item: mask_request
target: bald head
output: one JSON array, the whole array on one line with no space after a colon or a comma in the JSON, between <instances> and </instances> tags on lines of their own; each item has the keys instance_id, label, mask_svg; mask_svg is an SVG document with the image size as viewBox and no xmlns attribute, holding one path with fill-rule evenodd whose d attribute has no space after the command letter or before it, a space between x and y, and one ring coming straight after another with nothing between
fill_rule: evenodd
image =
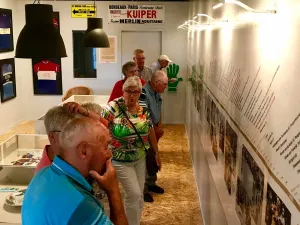
<instances>
[{"instance_id":1,"label":"bald head","mask_svg":"<svg viewBox=\"0 0 300 225\"><path fill-rule=\"evenodd\" d=\"M153 75L151 78L151 82L155 83L157 81L163 81L163 82L168 80L168 78L165 72L161 70L157 70Z\"/></svg>"}]
</instances>

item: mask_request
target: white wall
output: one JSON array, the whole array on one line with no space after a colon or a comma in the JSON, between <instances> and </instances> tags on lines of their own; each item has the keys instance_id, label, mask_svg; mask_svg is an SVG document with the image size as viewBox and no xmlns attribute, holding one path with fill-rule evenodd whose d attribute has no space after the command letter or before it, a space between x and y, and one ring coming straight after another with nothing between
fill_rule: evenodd
<instances>
[{"instance_id":1,"label":"white wall","mask_svg":"<svg viewBox=\"0 0 300 225\"><path fill-rule=\"evenodd\" d=\"M7 101L3 103L0 102L0 133L1 133L9 127L14 124L15 124L24 118L24 114L20 113L22 100L22 87L21 82L22 78L22 74L17 72L19 71L17 67L16 68L16 78L17 98ZM15 30L15 28L18 24L16 7L17 9L17 3L16 1L8 0L1 0L0 3L0 8L12 9L13 15L13 23L14 29L13 28L14 39L15 44L17 39L17 34ZM13 52L1 53L0 54L0 59L13 58L14 58L15 55L14 50Z\"/></svg>"},{"instance_id":2,"label":"white wall","mask_svg":"<svg viewBox=\"0 0 300 225\"><path fill-rule=\"evenodd\" d=\"M176 29L179 24L186 19L188 12L188 3L146 2L139 2L139 4L161 4L165 5L165 23L162 25L130 25L108 24L108 4L132 4L132 2L97 2L98 16L103 18L104 29L108 35L117 36L118 60L116 64L97 64L97 78L91 79L73 78L73 58L72 35L72 30L84 30L88 27L86 19L71 18L71 4L86 4L89 2L71 1L62 2L54 1L43 1L44 4L52 4L55 11L60 12L60 26L61 34L64 40L68 56L62 59L63 92L66 92L69 88L80 85L88 86L94 90L95 94L110 94L112 88L115 82L121 78L121 30L155 30L162 31L162 50L163 54L167 54L173 61L181 67L179 76L184 77L186 69L186 33ZM16 64L18 71L23 71L22 78L22 97L29 100L23 105L26 109L24 113L25 119L35 119L44 113L48 108L61 102L61 96L33 96L33 87L31 67L31 60L18 59ZM165 93L163 97L165 102L163 110L163 121L166 123L184 123L185 111L184 113L185 85L181 82L178 87L178 93ZM24 4L32 4L32 1L16 0L18 3L17 9L18 15L17 19L18 26L23 28L25 15ZM15 36L17 39L20 29L15 29ZM17 88L21 88L20 84Z\"/></svg>"}]
</instances>

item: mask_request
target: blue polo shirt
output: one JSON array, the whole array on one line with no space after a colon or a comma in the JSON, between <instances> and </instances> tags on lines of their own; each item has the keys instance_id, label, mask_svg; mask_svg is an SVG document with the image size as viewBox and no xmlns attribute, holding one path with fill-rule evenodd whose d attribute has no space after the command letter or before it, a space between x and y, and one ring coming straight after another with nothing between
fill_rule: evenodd
<instances>
[{"instance_id":1,"label":"blue polo shirt","mask_svg":"<svg viewBox=\"0 0 300 225\"><path fill-rule=\"evenodd\" d=\"M162 104L162 99L159 93L154 92L149 82L146 84L145 84L142 90L142 93L139 100L139 104L142 106L147 105L145 106L149 109L151 117L153 124L157 125L160 120L160 116Z\"/></svg>"},{"instance_id":2,"label":"blue polo shirt","mask_svg":"<svg viewBox=\"0 0 300 225\"><path fill-rule=\"evenodd\" d=\"M102 206L98 200L92 195L92 187L82 175L73 167L65 161L56 156L51 166L45 168L41 170L34 176L27 189L25 195L22 208L22 225L41 225L45 224L52 225L101 225L112 225L112 223L106 215Z\"/></svg>"}]
</instances>

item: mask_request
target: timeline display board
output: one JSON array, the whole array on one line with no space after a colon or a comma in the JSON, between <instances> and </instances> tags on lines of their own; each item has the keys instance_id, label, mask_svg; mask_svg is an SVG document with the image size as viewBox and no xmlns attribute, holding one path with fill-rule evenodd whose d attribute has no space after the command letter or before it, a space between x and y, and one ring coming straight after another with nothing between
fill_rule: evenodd
<instances>
[{"instance_id":1,"label":"timeline display board","mask_svg":"<svg viewBox=\"0 0 300 225\"><path fill-rule=\"evenodd\" d=\"M281 42L270 46L270 40L266 40L266 27L262 24L257 25L247 24L237 29L230 30L231 36L225 40L221 30L197 31L190 32L189 41L193 48L189 48L189 79L192 85L193 93L191 97L194 101L194 106L198 113L201 126L200 133L203 146L209 144L212 155L216 162L222 166L223 180L228 195L235 200L235 210L241 224L246 225L274 224L279 225L300 224L300 119L299 89L300 79L298 73L300 66L294 59L300 57L300 51L294 51L294 47L300 43L300 29L291 29L287 35L293 38L284 44L285 50L280 49Z\"/></svg>"}]
</instances>

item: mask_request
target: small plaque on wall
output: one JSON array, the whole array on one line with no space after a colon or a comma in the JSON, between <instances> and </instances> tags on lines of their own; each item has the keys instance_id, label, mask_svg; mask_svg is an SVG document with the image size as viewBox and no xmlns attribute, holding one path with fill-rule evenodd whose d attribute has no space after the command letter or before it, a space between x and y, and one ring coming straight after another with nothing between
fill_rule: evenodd
<instances>
[{"instance_id":1,"label":"small plaque on wall","mask_svg":"<svg viewBox=\"0 0 300 225\"><path fill-rule=\"evenodd\" d=\"M9 58L11 59L6 59L0 60L0 84L1 98L1 102L3 102L7 101L16 97L16 86L15 73L15 69L14 58Z\"/></svg>"}]
</instances>

